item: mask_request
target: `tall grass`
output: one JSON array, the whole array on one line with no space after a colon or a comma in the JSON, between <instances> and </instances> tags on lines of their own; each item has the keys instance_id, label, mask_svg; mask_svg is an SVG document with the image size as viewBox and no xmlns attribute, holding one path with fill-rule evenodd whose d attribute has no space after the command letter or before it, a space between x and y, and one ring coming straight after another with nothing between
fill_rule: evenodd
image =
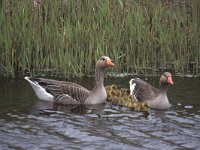
<instances>
[{"instance_id":1,"label":"tall grass","mask_svg":"<svg viewBox=\"0 0 200 150\"><path fill-rule=\"evenodd\" d=\"M168 0L137 0L133 1L127 0L118 0L114 1L102 0L86 0L82 1L76 0L13 0L1 0L0 21L0 74L14 76L18 74L22 75L26 74L47 75L63 75L61 76L91 74L96 60L102 55L108 55L114 60L117 66L113 71L115 73L128 73L155 74L164 70L168 70L183 74L188 74L200 75L200 50L199 46L200 40L200 0L194 0L191 1L185 0L172 1Z\"/></svg>"}]
</instances>

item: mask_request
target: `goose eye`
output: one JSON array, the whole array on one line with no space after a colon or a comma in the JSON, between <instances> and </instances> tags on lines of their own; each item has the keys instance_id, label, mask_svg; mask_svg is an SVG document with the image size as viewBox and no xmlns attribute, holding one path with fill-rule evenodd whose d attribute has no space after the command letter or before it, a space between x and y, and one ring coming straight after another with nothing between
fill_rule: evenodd
<instances>
[{"instance_id":1,"label":"goose eye","mask_svg":"<svg viewBox=\"0 0 200 150\"><path fill-rule=\"evenodd\" d=\"M106 61L104 60L106 59L102 58L103 61Z\"/></svg>"}]
</instances>

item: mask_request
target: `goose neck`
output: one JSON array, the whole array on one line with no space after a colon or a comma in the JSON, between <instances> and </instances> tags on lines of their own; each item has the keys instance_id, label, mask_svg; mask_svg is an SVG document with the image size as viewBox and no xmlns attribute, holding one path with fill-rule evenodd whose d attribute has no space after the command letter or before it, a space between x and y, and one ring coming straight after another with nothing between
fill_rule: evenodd
<instances>
[{"instance_id":1,"label":"goose neck","mask_svg":"<svg viewBox=\"0 0 200 150\"><path fill-rule=\"evenodd\" d=\"M94 89L99 88L97 87L103 86L104 79L104 75L105 73L104 69L96 67L95 72L94 78L95 82L95 86Z\"/></svg>"},{"instance_id":2,"label":"goose neck","mask_svg":"<svg viewBox=\"0 0 200 150\"><path fill-rule=\"evenodd\" d=\"M162 92L166 93L169 85L166 83L164 83L160 82L160 87L159 85L161 92Z\"/></svg>"}]
</instances>

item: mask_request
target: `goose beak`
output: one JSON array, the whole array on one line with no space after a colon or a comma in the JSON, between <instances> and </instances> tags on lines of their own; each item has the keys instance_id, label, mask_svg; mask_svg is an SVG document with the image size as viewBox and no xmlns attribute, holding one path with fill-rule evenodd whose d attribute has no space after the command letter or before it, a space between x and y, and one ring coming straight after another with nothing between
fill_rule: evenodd
<instances>
[{"instance_id":1,"label":"goose beak","mask_svg":"<svg viewBox=\"0 0 200 150\"><path fill-rule=\"evenodd\" d=\"M173 81L171 76L167 78L167 83L173 85Z\"/></svg>"},{"instance_id":2,"label":"goose beak","mask_svg":"<svg viewBox=\"0 0 200 150\"><path fill-rule=\"evenodd\" d=\"M111 60L107 60L106 65L108 67L112 67L116 65L111 61Z\"/></svg>"}]
</instances>

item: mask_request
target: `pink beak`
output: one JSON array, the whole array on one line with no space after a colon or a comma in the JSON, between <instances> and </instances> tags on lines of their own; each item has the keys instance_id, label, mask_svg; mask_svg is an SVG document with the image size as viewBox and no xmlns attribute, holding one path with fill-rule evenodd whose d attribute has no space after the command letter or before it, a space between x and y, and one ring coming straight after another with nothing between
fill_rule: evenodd
<instances>
[{"instance_id":1,"label":"pink beak","mask_svg":"<svg viewBox=\"0 0 200 150\"><path fill-rule=\"evenodd\" d=\"M173 81L171 76L170 75L167 79L167 83L171 84L172 85L173 85Z\"/></svg>"}]
</instances>

